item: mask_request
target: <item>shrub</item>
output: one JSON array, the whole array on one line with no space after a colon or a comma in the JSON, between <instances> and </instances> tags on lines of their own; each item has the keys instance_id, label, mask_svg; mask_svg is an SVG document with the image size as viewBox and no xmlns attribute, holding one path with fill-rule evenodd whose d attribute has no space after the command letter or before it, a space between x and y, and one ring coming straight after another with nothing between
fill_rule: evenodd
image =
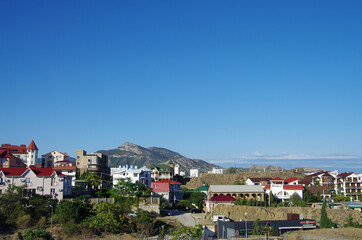
<instances>
[{"instance_id":1,"label":"shrub","mask_svg":"<svg viewBox=\"0 0 362 240\"><path fill-rule=\"evenodd\" d=\"M24 215L20 217L19 217L16 222L18 226L25 227L29 227L33 225L32 219L30 215Z\"/></svg>"}]
</instances>

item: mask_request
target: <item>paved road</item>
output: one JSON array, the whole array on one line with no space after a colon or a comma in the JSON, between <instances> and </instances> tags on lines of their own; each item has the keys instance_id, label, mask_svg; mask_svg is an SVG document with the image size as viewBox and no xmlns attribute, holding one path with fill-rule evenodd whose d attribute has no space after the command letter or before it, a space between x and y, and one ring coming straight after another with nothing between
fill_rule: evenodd
<instances>
[{"instance_id":1,"label":"paved road","mask_svg":"<svg viewBox=\"0 0 362 240\"><path fill-rule=\"evenodd\" d=\"M170 210L171 214L171 216L167 216L163 217L163 220L173 222L178 222L184 225L185 226L194 226L198 225L200 221L204 219L205 215L205 213L192 214L192 213L185 211Z\"/></svg>"}]
</instances>

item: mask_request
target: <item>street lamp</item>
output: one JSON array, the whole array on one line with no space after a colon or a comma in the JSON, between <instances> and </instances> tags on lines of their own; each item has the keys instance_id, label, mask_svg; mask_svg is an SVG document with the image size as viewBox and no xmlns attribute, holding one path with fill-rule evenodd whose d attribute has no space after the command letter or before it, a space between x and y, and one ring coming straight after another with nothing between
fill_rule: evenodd
<instances>
[{"instance_id":1,"label":"street lamp","mask_svg":"<svg viewBox=\"0 0 362 240\"><path fill-rule=\"evenodd\" d=\"M246 240L248 239L248 235L247 224L247 212L245 212L245 225L246 233L245 237L246 235Z\"/></svg>"},{"instance_id":2,"label":"street lamp","mask_svg":"<svg viewBox=\"0 0 362 240\"><path fill-rule=\"evenodd\" d=\"M52 240L52 225L53 211L53 206L51 205L48 206L51 207L51 225L50 234Z\"/></svg>"}]
</instances>

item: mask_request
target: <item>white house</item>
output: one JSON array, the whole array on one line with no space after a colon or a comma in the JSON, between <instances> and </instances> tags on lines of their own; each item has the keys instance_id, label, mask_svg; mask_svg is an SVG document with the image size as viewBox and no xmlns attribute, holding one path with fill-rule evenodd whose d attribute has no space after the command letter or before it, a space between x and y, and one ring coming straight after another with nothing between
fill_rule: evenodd
<instances>
[{"instance_id":1,"label":"white house","mask_svg":"<svg viewBox=\"0 0 362 240\"><path fill-rule=\"evenodd\" d=\"M211 171L208 171L208 173L213 174L223 174L224 173L224 169L222 168L217 167L213 167Z\"/></svg>"},{"instance_id":2,"label":"white house","mask_svg":"<svg viewBox=\"0 0 362 240\"><path fill-rule=\"evenodd\" d=\"M269 192L271 191L276 199L280 200L284 202L285 200L289 200L291 196L295 193L299 195L302 200L303 198L303 192L304 188L300 183L299 185L298 180L296 177L285 179L285 180L278 177L277 177L270 180L270 184L266 185L264 189L265 189L267 194L271 193Z\"/></svg>"},{"instance_id":3,"label":"white house","mask_svg":"<svg viewBox=\"0 0 362 240\"><path fill-rule=\"evenodd\" d=\"M356 200L358 200L362 194L362 180L359 175L358 175L353 172L348 172L344 173L339 173L335 181L336 191L337 193L342 194L346 197L350 197L351 201Z\"/></svg>"},{"instance_id":4,"label":"white house","mask_svg":"<svg viewBox=\"0 0 362 240\"><path fill-rule=\"evenodd\" d=\"M198 169L190 169L190 176L191 178L195 178L199 176L200 172L200 170Z\"/></svg>"},{"instance_id":5,"label":"white house","mask_svg":"<svg viewBox=\"0 0 362 240\"><path fill-rule=\"evenodd\" d=\"M60 200L67 195L71 195L72 191L72 177L67 175L62 174L58 172L51 168L40 168L31 167L27 168L0 168L0 191L2 192L6 190L9 185L25 186L25 191L26 195L31 194L50 195L54 198Z\"/></svg>"},{"instance_id":6,"label":"white house","mask_svg":"<svg viewBox=\"0 0 362 240\"><path fill-rule=\"evenodd\" d=\"M150 187L151 183L151 170L145 167L139 168L136 166L129 166L127 165L123 167L119 166L119 168L111 168L111 174L113 177L113 185L116 185L120 179L130 178L128 179L130 179L132 183L139 182L143 183L144 184L148 187Z\"/></svg>"}]
</instances>

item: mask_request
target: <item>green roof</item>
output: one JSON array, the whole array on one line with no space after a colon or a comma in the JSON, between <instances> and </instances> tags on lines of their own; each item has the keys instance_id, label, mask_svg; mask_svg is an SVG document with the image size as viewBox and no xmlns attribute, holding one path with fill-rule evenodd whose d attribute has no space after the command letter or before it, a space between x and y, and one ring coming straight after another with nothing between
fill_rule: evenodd
<instances>
[{"instance_id":1,"label":"green roof","mask_svg":"<svg viewBox=\"0 0 362 240\"><path fill-rule=\"evenodd\" d=\"M202 191L208 191L208 186L204 185L199 187L198 186L197 190Z\"/></svg>"},{"instance_id":2,"label":"green roof","mask_svg":"<svg viewBox=\"0 0 362 240\"><path fill-rule=\"evenodd\" d=\"M157 168L158 171L167 172L174 172L173 168L167 165L163 164L153 164L147 167L152 170L156 168Z\"/></svg>"}]
</instances>

